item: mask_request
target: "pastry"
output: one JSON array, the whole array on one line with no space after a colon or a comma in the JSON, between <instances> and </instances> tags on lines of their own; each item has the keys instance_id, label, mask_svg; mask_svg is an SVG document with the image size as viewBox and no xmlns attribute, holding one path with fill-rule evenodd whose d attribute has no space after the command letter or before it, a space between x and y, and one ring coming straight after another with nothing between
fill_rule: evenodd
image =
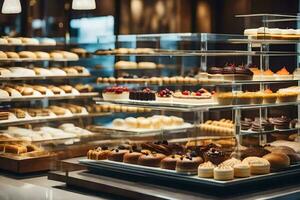
<instances>
[{"instance_id":1,"label":"pastry","mask_svg":"<svg viewBox=\"0 0 300 200\"><path fill-rule=\"evenodd\" d=\"M38 60L39 59L46 60L50 60L50 56L47 52L37 51L35 52L34 52Z\"/></svg>"},{"instance_id":2,"label":"pastry","mask_svg":"<svg viewBox=\"0 0 300 200\"><path fill-rule=\"evenodd\" d=\"M129 99L132 100L149 101L154 101L155 99L155 92L153 91L148 88L147 88L140 91L130 91L129 95Z\"/></svg>"},{"instance_id":3,"label":"pastry","mask_svg":"<svg viewBox=\"0 0 300 200\"><path fill-rule=\"evenodd\" d=\"M278 71L275 76L276 78L276 80L291 80L293 79L293 75L290 74L284 66L283 68Z\"/></svg>"},{"instance_id":4,"label":"pastry","mask_svg":"<svg viewBox=\"0 0 300 200\"><path fill-rule=\"evenodd\" d=\"M183 156L177 161L176 166L176 172L185 173L197 173L199 165L202 163L203 163L203 159L200 157Z\"/></svg>"},{"instance_id":5,"label":"pastry","mask_svg":"<svg viewBox=\"0 0 300 200\"><path fill-rule=\"evenodd\" d=\"M78 84L74 87L81 93L89 93L93 91L93 87L91 85L87 84L83 85L84 84Z\"/></svg>"},{"instance_id":6,"label":"pastry","mask_svg":"<svg viewBox=\"0 0 300 200\"><path fill-rule=\"evenodd\" d=\"M50 115L49 110L45 109L27 109L28 114L32 117L45 117Z\"/></svg>"},{"instance_id":7,"label":"pastry","mask_svg":"<svg viewBox=\"0 0 300 200\"><path fill-rule=\"evenodd\" d=\"M20 57L18 53L14 52L5 52L7 56L7 58L14 59L19 59Z\"/></svg>"},{"instance_id":8,"label":"pastry","mask_svg":"<svg viewBox=\"0 0 300 200\"><path fill-rule=\"evenodd\" d=\"M2 51L0 51L0 59L5 60L8 58L6 54L7 53L5 53Z\"/></svg>"},{"instance_id":9,"label":"pastry","mask_svg":"<svg viewBox=\"0 0 300 200\"><path fill-rule=\"evenodd\" d=\"M23 44L30 45L39 45L39 41L37 39L33 38L27 38L23 37L21 38L20 38Z\"/></svg>"},{"instance_id":10,"label":"pastry","mask_svg":"<svg viewBox=\"0 0 300 200\"><path fill-rule=\"evenodd\" d=\"M78 75L78 71L74 68L70 67L63 67L65 68L61 68L69 75Z\"/></svg>"},{"instance_id":11,"label":"pastry","mask_svg":"<svg viewBox=\"0 0 300 200\"><path fill-rule=\"evenodd\" d=\"M263 158L255 157L247 157L241 162L244 164L248 164L250 167L251 174L255 175L266 174L270 173L270 165L269 161Z\"/></svg>"},{"instance_id":12,"label":"pastry","mask_svg":"<svg viewBox=\"0 0 300 200\"><path fill-rule=\"evenodd\" d=\"M290 127L290 122L292 121L285 116L283 116L279 117L269 118L269 121L272 122L270 123L274 125L276 129L289 129Z\"/></svg>"},{"instance_id":13,"label":"pastry","mask_svg":"<svg viewBox=\"0 0 300 200\"><path fill-rule=\"evenodd\" d=\"M277 91L278 95L277 99L279 103L290 102L296 102L297 100L298 94L295 92L294 92L278 91L278 93Z\"/></svg>"},{"instance_id":14,"label":"pastry","mask_svg":"<svg viewBox=\"0 0 300 200\"><path fill-rule=\"evenodd\" d=\"M79 56L75 53L65 51L61 51L59 52L63 55L64 59L77 60L79 59Z\"/></svg>"},{"instance_id":15,"label":"pastry","mask_svg":"<svg viewBox=\"0 0 300 200\"><path fill-rule=\"evenodd\" d=\"M182 102L199 103L209 103L213 101L212 96L212 94L206 90L202 88L195 92L192 92L187 90L180 92L178 91L172 94L173 100L173 102Z\"/></svg>"},{"instance_id":16,"label":"pastry","mask_svg":"<svg viewBox=\"0 0 300 200\"><path fill-rule=\"evenodd\" d=\"M203 163L199 165L198 170L198 177L203 178L213 178L214 176L214 168L217 166L215 165L209 161L204 163Z\"/></svg>"},{"instance_id":17,"label":"pastry","mask_svg":"<svg viewBox=\"0 0 300 200\"><path fill-rule=\"evenodd\" d=\"M235 165L243 163L242 162L242 161L235 158L231 158L227 160L226 160L220 164L223 164L221 165L229 166L233 168L234 168Z\"/></svg>"},{"instance_id":18,"label":"pastry","mask_svg":"<svg viewBox=\"0 0 300 200\"><path fill-rule=\"evenodd\" d=\"M8 120L9 118L9 112L0 112L0 120Z\"/></svg>"},{"instance_id":19,"label":"pastry","mask_svg":"<svg viewBox=\"0 0 300 200\"><path fill-rule=\"evenodd\" d=\"M216 165L218 165L224 161L226 160L226 156L224 152L215 148L212 148L210 149L204 154L205 162L208 162L209 161Z\"/></svg>"},{"instance_id":20,"label":"pastry","mask_svg":"<svg viewBox=\"0 0 300 200\"><path fill-rule=\"evenodd\" d=\"M236 95L236 104L240 105L249 104L250 104L253 97L253 93L251 92L238 92Z\"/></svg>"},{"instance_id":21,"label":"pastry","mask_svg":"<svg viewBox=\"0 0 300 200\"><path fill-rule=\"evenodd\" d=\"M22 40L19 38L12 38L8 37L6 38L5 38L8 42L10 44L18 45L22 44Z\"/></svg>"},{"instance_id":22,"label":"pastry","mask_svg":"<svg viewBox=\"0 0 300 200\"><path fill-rule=\"evenodd\" d=\"M27 148L21 145L13 144L6 144L4 148L5 153L10 153L19 155L20 154L25 153L27 152Z\"/></svg>"},{"instance_id":23,"label":"pastry","mask_svg":"<svg viewBox=\"0 0 300 200\"><path fill-rule=\"evenodd\" d=\"M221 93L217 94L217 99L219 104L222 105L231 105L233 104L234 94L231 92L223 92L225 93Z\"/></svg>"},{"instance_id":24,"label":"pastry","mask_svg":"<svg viewBox=\"0 0 300 200\"><path fill-rule=\"evenodd\" d=\"M287 155L288 156L289 156L291 164L298 163L300 160L300 154L297 154L295 150L289 147L285 146L266 146L265 149L266 149L273 153L283 153Z\"/></svg>"},{"instance_id":25,"label":"pastry","mask_svg":"<svg viewBox=\"0 0 300 200\"><path fill-rule=\"evenodd\" d=\"M0 38L0 44L3 45L8 44L8 42L6 38Z\"/></svg>"},{"instance_id":26,"label":"pastry","mask_svg":"<svg viewBox=\"0 0 300 200\"><path fill-rule=\"evenodd\" d=\"M267 70L265 70L262 74L262 80L268 81L269 80L275 80L276 78L275 74L269 69Z\"/></svg>"},{"instance_id":27,"label":"pastry","mask_svg":"<svg viewBox=\"0 0 300 200\"><path fill-rule=\"evenodd\" d=\"M61 88L51 85L49 85L48 88L49 89L56 95L59 95L64 93L64 92Z\"/></svg>"},{"instance_id":28,"label":"pastry","mask_svg":"<svg viewBox=\"0 0 300 200\"><path fill-rule=\"evenodd\" d=\"M277 97L278 96L275 92L274 94L270 89L268 89L264 91L263 96L263 103L266 104L271 104L276 103Z\"/></svg>"},{"instance_id":29,"label":"pastry","mask_svg":"<svg viewBox=\"0 0 300 200\"><path fill-rule=\"evenodd\" d=\"M10 109L10 113L11 112L18 118L25 118L26 116L26 112L24 110L15 108L14 109Z\"/></svg>"},{"instance_id":30,"label":"pastry","mask_svg":"<svg viewBox=\"0 0 300 200\"><path fill-rule=\"evenodd\" d=\"M161 160L163 160L166 156L162 154L158 153L144 153L144 154L140 156L138 160L138 164L141 165L151 167L160 167Z\"/></svg>"},{"instance_id":31,"label":"pastry","mask_svg":"<svg viewBox=\"0 0 300 200\"><path fill-rule=\"evenodd\" d=\"M12 76L12 72L9 70L5 68L1 68L0 66L0 76L3 77L7 77Z\"/></svg>"},{"instance_id":32,"label":"pastry","mask_svg":"<svg viewBox=\"0 0 300 200\"><path fill-rule=\"evenodd\" d=\"M249 157L263 157L265 155L270 153L271 152L261 147L250 147L248 148L247 148L243 150L241 150L241 159L243 159Z\"/></svg>"},{"instance_id":33,"label":"pastry","mask_svg":"<svg viewBox=\"0 0 300 200\"><path fill-rule=\"evenodd\" d=\"M67 74L65 71L59 68L55 67L51 67L50 70L51 71L53 75L58 76L66 76Z\"/></svg>"},{"instance_id":34,"label":"pastry","mask_svg":"<svg viewBox=\"0 0 300 200\"><path fill-rule=\"evenodd\" d=\"M123 158L125 154L129 152L129 150L123 149L115 149L111 151L108 156L108 160L110 160L118 162L123 162Z\"/></svg>"},{"instance_id":35,"label":"pastry","mask_svg":"<svg viewBox=\"0 0 300 200\"><path fill-rule=\"evenodd\" d=\"M64 92L68 94L72 93L73 87L68 85L63 85L58 87L64 91Z\"/></svg>"},{"instance_id":36,"label":"pastry","mask_svg":"<svg viewBox=\"0 0 300 200\"><path fill-rule=\"evenodd\" d=\"M64 59L64 57L62 53L58 52L50 52L52 53L48 53L50 54L50 58L54 60L60 60Z\"/></svg>"},{"instance_id":37,"label":"pastry","mask_svg":"<svg viewBox=\"0 0 300 200\"><path fill-rule=\"evenodd\" d=\"M56 115L58 116L65 115L66 114L66 110L65 109L58 106L50 106L49 108L51 111L52 112Z\"/></svg>"},{"instance_id":38,"label":"pastry","mask_svg":"<svg viewBox=\"0 0 300 200\"><path fill-rule=\"evenodd\" d=\"M222 165L218 165L218 167L214 168L214 179L217 180L223 181L232 180L234 177L234 169L230 166L224 165L220 164Z\"/></svg>"},{"instance_id":39,"label":"pastry","mask_svg":"<svg viewBox=\"0 0 300 200\"><path fill-rule=\"evenodd\" d=\"M269 154L268 154L262 157L265 159L269 161L272 170L278 170L288 168L290 165L290 160L288 156L286 154L277 152L278 153L273 152Z\"/></svg>"},{"instance_id":40,"label":"pastry","mask_svg":"<svg viewBox=\"0 0 300 200\"><path fill-rule=\"evenodd\" d=\"M179 161L181 156L177 155L171 155L173 156L169 156L163 159L160 164L160 168L165 169L171 170L175 170L176 169L176 165L177 161Z\"/></svg>"},{"instance_id":41,"label":"pastry","mask_svg":"<svg viewBox=\"0 0 300 200\"><path fill-rule=\"evenodd\" d=\"M137 68L146 69L155 69L156 68L156 64L152 62L139 62L137 66Z\"/></svg>"},{"instance_id":42,"label":"pastry","mask_svg":"<svg viewBox=\"0 0 300 200\"><path fill-rule=\"evenodd\" d=\"M38 85L33 85L35 86L32 86L33 89L39 92L43 95L46 95L48 90L47 87Z\"/></svg>"},{"instance_id":43,"label":"pastry","mask_svg":"<svg viewBox=\"0 0 300 200\"><path fill-rule=\"evenodd\" d=\"M15 86L15 89L19 91L23 96L28 96L33 95L34 91L33 89L29 87L19 86Z\"/></svg>"},{"instance_id":44,"label":"pastry","mask_svg":"<svg viewBox=\"0 0 300 200\"><path fill-rule=\"evenodd\" d=\"M108 159L108 156L110 152L110 150L109 150L105 147L99 147L94 150L89 150L87 154L88 159L97 160L104 160Z\"/></svg>"},{"instance_id":45,"label":"pastry","mask_svg":"<svg viewBox=\"0 0 300 200\"><path fill-rule=\"evenodd\" d=\"M56 43L55 39L49 38L43 38L42 40L41 38L40 44L45 45L55 46L56 44Z\"/></svg>"},{"instance_id":46,"label":"pastry","mask_svg":"<svg viewBox=\"0 0 300 200\"><path fill-rule=\"evenodd\" d=\"M135 152L131 151L129 152L124 154L123 161L125 163L134 164L138 164L138 160L141 155L142 157L142 153L138 152Z\"/></svg>"},{"instance_id":47,"label":"pastry","mask_svg":"<svg viewBox=\"0 0 300 200\"><path fill-rule=\"evenodd\" d=\"M129 89L126 87L121 87L115 86L117 87L113 87L105 89L102 93L103 99L106 100L125 100L129 99Z\"/></svg>"},{"instance_id":48,"label":"pastry","mask_svg":"<svg viewBox=\"0 0 300 200\"><path fill-rule=\"evenodd\" d=\"M173 91L170 90L166 88L167 89L160 90L156 95L156 100L159 101L164 102L168 102L172 100Z\"/></svg>"},{"instance_id":49,"label":"pastry","mask_svg":"<svg viewBox=\"0 0 300 200\"><path fill-rule=\"evenodd\" d=\"M117 61L119 62L115 63L115 69L136 69L138 65L137 64L136 62L124 61Z\"/></svg>"},{"instance_id":50,"label":"pastry","mask_svg":"<svg viewBox=\"0 0 300 200\"><path fill-rule=\"evenodd\" d=\"M26 68L20 67L10 67L9 69L13 74L16 77L31 77L36 76L36 74L34 70Z\"/></svg>"},{"instance_id":51,"label":"pastry","mask_svg":"<svg viewBox=\"0 0 300 200\"><path fill-rule=\"evenodd\" d=\"M269 120L265 119L256 118L255 121L252 122L251 130L255 132L270 131L274 130L274 126Z\"/></svg>"},{"instance_id":52,"label":"pastry","mask_svg":"<svg viewBox=\"0 0 300 200\"><path fill-rule=\"evenodd\" d=\"M250 167L249 165L244 163L239 163L241 164L236 164L233 166L234 170L234 176L238 178L242 178L249 177L251 174Z\"/></svg>"},{"instance_id":53,"label":"pastry","mask_svg":"<svg viewBox=\"0 0 300 200\"><path fill-rule=\"evenodd\" d=\"M20 58L24 58L33 59L33 60L37 59L37 57L35 53L28 51L23 51L19 52L19 54Z\"/></svg>"},{"instance_id":54,"label":"pastry","mask_svg":"<svg viewBox=\"0 0 300 200\"><path fill-rule=\"evenodd\" d=\"M9 87L5 87L4 90L1 90L0 88L0 98L4 98L15 97L21 97L22 95L20 92L13 88Z\"/></svg>"},{"instance_id":55,"label":"pastry","mask_svg":"<svg viewBox=\"0 0 300 200\"><path fill-rule=\"evenodd\" d=\"M43 76L53 76L53 73L49 70L45 68L34 67L33 70L35 71L36 75Z\"/></svg>"},{"instance_id":56,"label":"pastry","mask_svg":"<svg viewBox=\"0 0 300 200\"><path fill-rule=\"evenodd\" d=\"M71 51L72 52L80 56L81 57L87 57L87 50L83 48L72 48Z\"/></svg>"}]
</instances>

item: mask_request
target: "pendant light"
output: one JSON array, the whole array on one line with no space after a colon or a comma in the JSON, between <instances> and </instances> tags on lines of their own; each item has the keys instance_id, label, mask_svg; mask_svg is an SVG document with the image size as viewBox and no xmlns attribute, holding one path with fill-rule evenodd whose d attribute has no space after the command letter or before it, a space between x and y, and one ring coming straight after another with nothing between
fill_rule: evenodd
<instances>
[{"instance_id":1,"label":"pendant light","mask_svg":"<svg viewBox=\"0 0 300 200\"><path fill-rule=\"evenodd\" d=\"M22 10L20 0L4 0L3 6L2 7L2 11L0 11L4 14L14 14L21 13Z\"/></svg>"},{"instance_id":2,"label":"pendant light","mask_svg":"<svg viewBox=\"0 0 300 200\"><path fill-rule=\"evenodd\" d=\"M96 9L96 4L95 0L73 0L72 5L72 9L75 10L92 10Z\"/></svg>"}]
</instances>

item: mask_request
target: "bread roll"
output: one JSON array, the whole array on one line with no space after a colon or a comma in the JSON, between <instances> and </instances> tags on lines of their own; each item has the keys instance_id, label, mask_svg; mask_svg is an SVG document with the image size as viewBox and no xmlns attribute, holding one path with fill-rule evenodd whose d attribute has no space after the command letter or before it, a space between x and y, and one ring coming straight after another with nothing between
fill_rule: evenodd
<instances>
[{"instance_id":1,"label":"bread roll","mask_svg":"<svg viewBox=\"0 0 300 200\"><path fill-rule=\"evenodd\" d=\"M51 59L57 60L61 60L65 58L64 57L62 53L58 52L51 52L50 55Z\"/></svg>"},{"instance_id":2,"label":"bread roll","mask_svg":"<svg viewBox=\"0 0 300 200\"><path fill-rule=\"evenodd\" d=\"M32 45L39 45L39 41L37 39L33 38L23 38L25 37L21 38L21 40L23 44Z\"/></svg>"},{"instance_id":3,"label":"bread roll","mask_svg":"<svg viewBox=\"0 0 300 200\"><path fill-rule=\"evenodd\" d=\"M1 100L3 98L9 98L10 96L8 92L2 89L0 89L0 96Z\"/></svg>"},{"instance_id":4,"label":"bread roll","mask_svg":"<svg viewBox=\"0 0 300 200\"><path fill-rule=\"evenodd\" d=\"M37 57L35 53L28 51L23 51L19 52L20 59L21 58L26 58L33 59L37 59Z\"/></svg>"},{"instance_id":5,"label":"bread roll","mask_svg":"<svg viewBox=\"0 0 300 200\"><path fill-rule=\"evenodd\" d=\"M79 57L77 54L70 52L64 51L60 52L62 53L65 59L71 59L74 60L72 59L76 60L80 58Z\"/></svg>"},{"instance_id":6,"label":"bread roll","mask_svg":"<svg viewBox=\"0 0 300 200\"><path fill-rule=\"evenodd\" d=\"M288 156L286 154L282 153L271 153L264 156L262 157L265 159L269 161L271 165L271 169L277 170L282 169L288 168L290 165L290 160Z\"/></svg>"},{"instance_id":7,"label":"bread roll","mask_svg":"<svg viewBox=\"0 0 300 200\"><path fill-rule=\"evenodd\" d=\"M41 38L40 44L47 45L55 46L56 45L56 41L54 39L50 38L43 38L42 40Z\"/></svg>"},{"instance_id":8,"label":"bread roll","mask_svg":"<svg viewBox=\"0 0 300 200\"><path fill-rule=\"evenodd\" d=\"M53 73L49 70L45 68L44 68L35 67L33 68L36 74L36 75L45 76L53 76Z\"/></svg>"},{"instance_id":9,"label":"bread roll","mask_svg":"<svg viewBox=\"0 0 300 200\"><path fill-rule=\"evenodd\" d=\"M40 51L36 51L38 52L33 52L35 53L37 58L40 59L49 60L50 58L50 57L49 53Z\"/></svg>"},{"instance_id":10,"label":"bread roll","mask_svg":"<svg viewBox=\"0 0 300 200\"><path fill-rule=\"evenodd\" d=\"M20 57L18 53L14 52L5 52L8 58L15 59L19 59Z\"/></svg>"},{"instance_id":11,"label":"bread roll","mask_svg":"<svg viewBox=\"0 0 300 200\"><path fill-rule=\"evenodd\" d=\"M157 67L155 63L151 62L139 62L138 64L138 68L147 69L155 69Z\"/></svg>"},{"instance_id":12,"label":"bread roll","mask_svg":"<svg viewBox=\"0 0 300 200\"><path fill-rule=\"evenodd\" d=\"M294 163L296 163L300 161L300 154L297 154L292 148L285 146L277 146L279 147L267 146L269 147L265 147L265 148L273 153L283 153L287 155L288 156L289 156L291 164Z\"/></svg>"},{"instance_id":13,"label":"bread roll","mask_svg":"<svg viewBox=\"0 0 300 200\"><path fill-rule=\"evenodd\" d=\"M9 57L7 57L6 53L5 53L2 51L0 51L0 59L7 59Z\"/></svg>"},{"instance_id":14,"label":"bread roll","mask_svg":"<svg viewBox=\"0 0 300 200\"><path fill-rule=\"evenodd\" d=\"M0 44L8 44L8 43L7 39L3 38L0 38Z\"/></svg>"},{"instance_id":15,"label":"bread roll","mask_svg":"<svg viewBox=\"0 0 300 200\"><path fill-rule=\"evenodd\" d=\"M11 74L13 73L9 70L5 68L1 68L0 66L0 76L5 77L13 75Z\"/></svg>"},{"instance_id":16,"label":"bread roll","mask_svg":"<svg viewBox=\"0 0 300 200\"><path fill-rule=\"evenodd\" d=\"M66 76L67 74L65 71L59 68L55 67L51 67L50 70L51 71L53 75L58 76Z\"/></svg>"},{"instance_id":17,"label":"bread roll","mask_svg":"<svg viewBox=\"0 0 300 200\"><path fill-rule=\"evenodd\" d=\"M20 38L6 38L6 40L7 40L9 44L19 45L23 43L22 42Z\"/></svg>"}]
</instances>

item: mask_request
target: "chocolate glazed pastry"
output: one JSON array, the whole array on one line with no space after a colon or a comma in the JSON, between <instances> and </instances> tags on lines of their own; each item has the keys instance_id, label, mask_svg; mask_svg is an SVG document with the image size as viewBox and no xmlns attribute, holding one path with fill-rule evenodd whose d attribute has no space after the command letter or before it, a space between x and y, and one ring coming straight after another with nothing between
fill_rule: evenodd
<instances>
[{"instance_id":1,"label":"chocolate glazed pastry","mask_svg":"<svg viewBox=\"0 0 300 200\"><path fill-rule=\"evenodd\" d=\"M205 160L205 162L208 162L209 161L216 165L218 165L224 161L226 160L226 156L224 152L220 150L215 148L212 148L204 154Z\"/></svg>"},{"instance_id":2,"label":"chocolate glazed pastry","mask_svg":"<svg viewBox=\"0 0 300 200\"><path fill-rule=\"evenodd\" d=\"M223 68L223 74L234 74L235 72L235 65L234 64L230 64L226 66Z\"/></svg>"},{"instance_id":3,"label":"chocolate glazed pastry","mask_svg":"<svg viewBox=\"0 0 300 200\"><path fill-rule=\"evenodd\" d=\"M249 130L251 128L252 124L253 121L251 119L247 118L245 118L244 121L241 121L241 130Z\"/></svg>"},{"instance_id":4,"label":"chocolate glazed pastry","mask_svg":"<svg viewBox=\"0 0 300 200\"><path fill-rule=\"evenodd\" d=\"M243 159L247 157L253 157L251 156L258 157L263 157L265 155L270 153L270 151L265 149L261 147L252 147L248 148L244 150L241 151L241 159Z\"/></svg>"},{"instance_id":5,"label":"chocolate glazed pastry","mask_svg":"<svg viewBox=\"0 0 300 200\"><path fill-rule=\"evenodd\" d=\"M254 131L258 132L263 131L270 131L274 130L274 125L269 122L269 120L261 119L262 120L258 119L257 119L252 123L251 130Z\"/></svg>"},{"instance_id":6,"label":"chocolate glazed pastry","mask_svg":"<svg viewBox=\"0 0 300 200\"><path fill-rule=\"evenodd\" d=\"M272 118L269 119L271 123L275 126L276 129L289 129L290 127L290 122L291 120L285 116L280 116L282 117Z\"/></svg>"}]
</instances>

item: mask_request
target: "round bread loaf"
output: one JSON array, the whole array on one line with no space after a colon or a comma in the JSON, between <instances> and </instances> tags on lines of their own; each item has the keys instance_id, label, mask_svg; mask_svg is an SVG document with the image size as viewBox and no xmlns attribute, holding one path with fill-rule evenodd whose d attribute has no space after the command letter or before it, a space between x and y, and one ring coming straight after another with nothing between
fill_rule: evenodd
<instances>
[{"instance_id":1,"label":"round bread loaf","mask_svg":"<svg viewBox=\"0 0 300 200\"><path fill-rule=\"evenodd\" d=\"M14 52L5 52L8 58L16 59L20 58L18 53Z\"/></svg>"},{"instance_id":2,"label":"round bread loaf","mask_svg":"<svg viewBox=\"0 0 300 200\"><path fill-rule=\"evenodd\" d=\"M7 57L6 53L5 53L2 51L0 51L0 59L7 59L9 57Z\"/></svg>"},{"instance_id":3,"label":"round bread loaf","mask_svg":"<svg viewBox=\"0 0 300 200\"><path fill-rule=\"evenodd\" d=\"M269 161L271 166L271 169L276 170L282 169L286 168L290 166L290 160L288 156L286 154L282 153L271 153L264 156L262 157L265 159Z\"/></svg>"},{"instance_id":4,"label":"round bread loaf","mask_svg":"<svg viewBox=\"0 0 300 200\"><path fill-rule=\"evenodd\" d=\"M19 52L20 59L21 58L26 58L33 59L37 59L37 57L35 53L28 51L23 51Z\"/></svg>"}]
</instances>

